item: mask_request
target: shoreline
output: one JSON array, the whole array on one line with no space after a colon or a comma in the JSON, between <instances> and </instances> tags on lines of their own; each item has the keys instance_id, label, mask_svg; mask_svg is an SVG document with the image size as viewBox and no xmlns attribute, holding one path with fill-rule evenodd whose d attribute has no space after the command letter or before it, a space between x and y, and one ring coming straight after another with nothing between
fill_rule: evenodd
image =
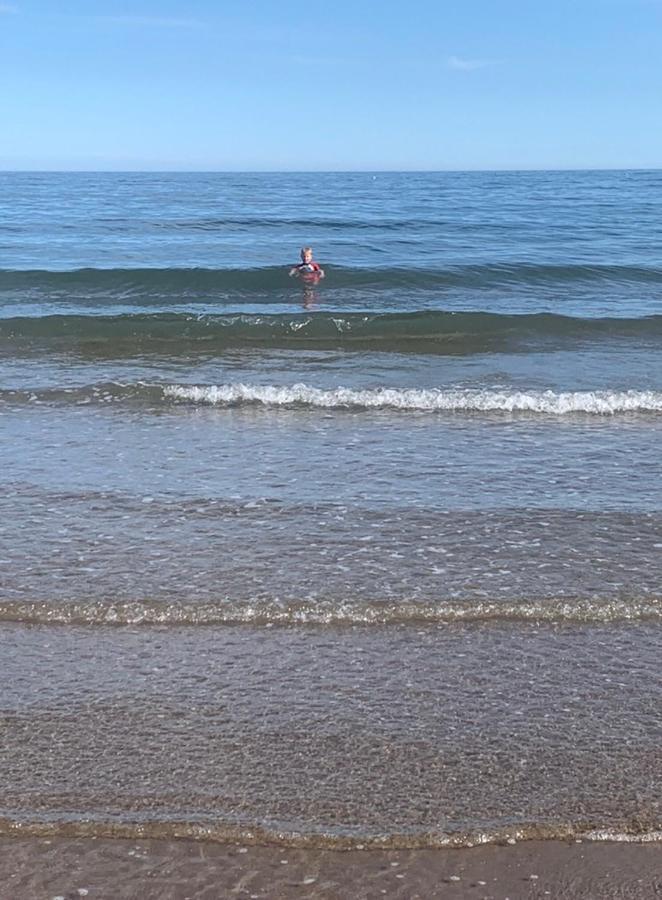
<instances>
[{"instance_id":1,"label":"shoreline","mask_svg":"<svg viewBox=\"0 0 662 900\"><path fill-rule=\"evenodd\" d=\"M662 847L662 825L633 820L620 827L565 823L551 824L513 823L507 827L495 827L490 832L480 828L453 831L408 829L396 834L330 832L313 828L305 831L261 825L236 825L206 822L135 820L118 821L91 818L88 813L86 818L71 817L67 820L48 820L41 817L18 819L0 816L0 841L13 838L52 840L70 840L181 841L232 846L263 847L312 852L336 852L345 853L355 851L395 852L464 850L492 846L510 846L523 843L567 843L656 844Z\"/></svg>"},{"instance_id":2,"label":"shoreline","mask_svg":"<svg viewBox=\"0 0 662 900\"><path fill-rule=\"evenodd\" d=\"M39 837L0 837L0 898L19 897L23 900L71 900L82 897L122 900L135 897L174 900L232 897L275 900L299 897L337 900L390 897L412 900L443 898L479 898L485 900L532 898L554 898L651 900L662 892L662 846L658 843L528 841L512 845L486 845L472 848L427 850L311 850L185 840L135 840L103 838L44 838Z\"/></svg>"}]
</instances>

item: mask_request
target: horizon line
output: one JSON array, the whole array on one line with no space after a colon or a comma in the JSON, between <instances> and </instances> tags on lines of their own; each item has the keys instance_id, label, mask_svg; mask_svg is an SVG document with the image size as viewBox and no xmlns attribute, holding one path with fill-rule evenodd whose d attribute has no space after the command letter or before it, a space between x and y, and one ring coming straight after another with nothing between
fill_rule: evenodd
<instances>
[{"instance_id":1,"label":"horizon line","mask_svg":"<svg viewBox=\"0 0 662 900\"><path fill-rule=\"evenodd\" d=\"M143 169L130 168L122 169L106 168L92 169L70 168L36 168L32 169L0 168L0 174L182 174L327 174L408 174L499 173L572 172L651 172L662 171L662 165L658 166L586 166L487 168L449 168L441 169L429 168L345 169L330 169L326 168L312 169L190 169L165 168Z\"/></svg>"}]
</instances>

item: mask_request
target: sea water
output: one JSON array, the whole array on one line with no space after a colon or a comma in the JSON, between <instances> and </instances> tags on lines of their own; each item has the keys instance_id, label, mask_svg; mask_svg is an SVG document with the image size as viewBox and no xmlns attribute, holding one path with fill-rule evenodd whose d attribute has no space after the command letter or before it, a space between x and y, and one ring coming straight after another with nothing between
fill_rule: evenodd
<instances>
[{"instance_id":1,"label":"sea water","mask_svg":"<svg viewBox=\"0 0 662 900\"><path fill-rule=\"evenodd\" d=\"M0 637L3 674L3 771L0 811L4 829L52 827L84 833L184 833L349 846L358 843L429 846L514 836L598 833L650 836L659 828L660 717L659 640L662 615L662 173L634 172L258 174L0 173ZM327 276L314 286L287 276L303 245L311 245Z\"/></svg>"}]
</instances>

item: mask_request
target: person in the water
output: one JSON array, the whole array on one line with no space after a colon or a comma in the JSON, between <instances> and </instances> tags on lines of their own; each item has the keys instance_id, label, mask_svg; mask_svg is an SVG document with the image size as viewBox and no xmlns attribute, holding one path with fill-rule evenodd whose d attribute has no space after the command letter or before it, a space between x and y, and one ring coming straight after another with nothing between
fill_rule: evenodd
<instances>
[{"instance_id":1,"label":"person in the water","mask_svg":"<svg viewBox=\"0 0 662 900\"><path fill-rule=\"evenodd\" d=\"M310 284L317 284L321 279L325 277L325 272L317 262L313 261L313 252L311 247L305 247L301 249L301 263L296 265L291 268L289 274L291 277L295 276L299 278L304 282Z\"/></svg>"}]
</instances>

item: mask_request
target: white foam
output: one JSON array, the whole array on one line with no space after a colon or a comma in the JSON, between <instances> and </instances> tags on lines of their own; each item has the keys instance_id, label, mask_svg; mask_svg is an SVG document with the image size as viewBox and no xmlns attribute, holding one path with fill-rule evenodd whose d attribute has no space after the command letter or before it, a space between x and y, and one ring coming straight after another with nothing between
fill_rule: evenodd
<instances>
[{"instance_id":1,"label":"white foam","mask_svg":"<svg viewBox=\"0 0 662 900\"><path fill-rule=\"evenodd\" d=\"M597 829L581 835L583 839L598 842L640 843L655 843L662 842L662 830L656 830L640 833L633 833L621 832L610 829Z\"/></svg>"},{"instance_id":2,"label":"white foam","mask_svg":"<svg viewBox=\"0 0 662 900\"><path fill-rule=\"evenodd\" d=\"M343 624L372 625L507 621L562 623L569 622L600 623L662 619L662 595L627 599L589 599L559 600L551 598L538 601L504 600L417 602L404 599L393 601L350 600L274 601L267 600L242 602L220 597L217 601L205 602L131 600L109 603L88 600L65 602L44 600L40 601L0 600L0 621L29 624L152 625L197 626L247 624L266 627L308 625L322 626Z\"/></svg>"},{"instance_id":3,"label":"white foam","mask_svg":"<svg viewBox=\"0 0 662 900\"><path fill-rule=\"evenodd\" d=\"M164 395L175 399L209 405L228 405L257 404L270 407L287 407L300 406L312 408L384 409L419 411L534 413L552 415L564 415L574 413L605 415L633 412L662 413L662 391L575 391L571 392L456 389L451 390L382 388L359 390L341 387L328 391L300 383L290 386L256 385L239 383L213 386L168 385L164 389Z\"/></svg>"}]
</instances>

